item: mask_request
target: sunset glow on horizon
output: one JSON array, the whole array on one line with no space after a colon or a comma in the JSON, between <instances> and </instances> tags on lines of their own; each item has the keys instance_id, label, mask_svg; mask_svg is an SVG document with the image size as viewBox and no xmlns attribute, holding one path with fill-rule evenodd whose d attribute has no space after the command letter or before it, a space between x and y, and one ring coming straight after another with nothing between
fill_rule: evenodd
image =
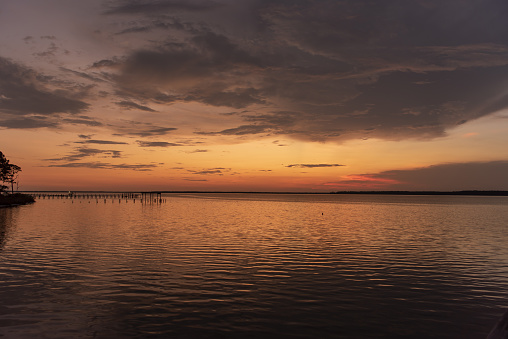
<instances>
[{"instance_id":1,"label":"sunset glow on horizon","mask_svg":"<svg viewBox=\"0 0 508 339\"><path fill-rule=\"evenodd\" d=\"M223 191L326 192L344 190L508 190L508 13L508 4L502 1L388 1L289 1L233 0L59 1L19 0L0 4L0 149L11 162L21 167L18 190Z\"/></svg>"}]
</instances>

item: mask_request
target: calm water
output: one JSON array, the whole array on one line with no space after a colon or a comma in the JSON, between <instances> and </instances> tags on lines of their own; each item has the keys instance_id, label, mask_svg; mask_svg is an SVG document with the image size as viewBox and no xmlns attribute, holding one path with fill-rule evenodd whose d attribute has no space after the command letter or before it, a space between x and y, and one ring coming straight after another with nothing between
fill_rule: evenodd
<instances>
[{"instance_id":1,"label":"calm water","mask_svg":"<svg viewBox=\"0 0 508 339\"><path fill-rule=\"evenodd\" d=\"M162 205L143 205L138 202L81 200L39 200L33 205L0 210L0 337L13 338L382 338L484 338L508 306L508 197L390 196L191 194L167 196Z\"/></svg>"}]
</instances>

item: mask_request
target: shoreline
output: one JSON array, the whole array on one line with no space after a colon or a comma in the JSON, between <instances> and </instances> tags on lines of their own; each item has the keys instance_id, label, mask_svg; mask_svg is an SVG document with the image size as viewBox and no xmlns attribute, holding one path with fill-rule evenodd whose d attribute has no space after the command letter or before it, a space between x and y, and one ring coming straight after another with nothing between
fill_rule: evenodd
<instances>
[{"instance_id":1,"label":"shoreline","mask_svg":"<svg viewBox=\"0 0 508 339\"><path fill-rule=\"evenodd\" d=\"M426 195L430 196L434 195L439 196L447 195L462 196L508 196L508 191L486 190L472 190L450 191L343 191L321 192L281 192L259 191L189 191L169 191L165 190L157 191L154 190L150 191L96 191L93 190L89 191L72 191L73 194L79 193L83 194L92 193L112 193L116 194L139 193L150 193L173 194L255 194L297 194L320 195L334 194L353 195ZM42 191L37 191L23 191L16 194L29 193L57 193L68 194L69 191L48 190ZM22 194L25 195L30 196L30 194Z\"/></svg>"},{"instance_id":2,"label":"shoreline","mask_svg":"<svg viewBox=\"0 0 508 339\"><path fill-rule=\"evenodd\" d=\"M0 195L0 208L11 207L12 207L29 204L35 202L35 200L31 195L19 193L13 193L15 194L4 195Z\"/></svg>"}]
</instances>

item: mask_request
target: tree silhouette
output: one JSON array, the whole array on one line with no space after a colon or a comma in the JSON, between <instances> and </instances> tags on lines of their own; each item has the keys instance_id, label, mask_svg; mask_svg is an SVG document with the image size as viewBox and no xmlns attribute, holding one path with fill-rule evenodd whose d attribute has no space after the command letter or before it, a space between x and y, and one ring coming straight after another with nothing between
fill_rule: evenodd
<instances>
[{"instance_id":1,"label":"tree silhouette","mask_svg":"<svg viewBox=\"0 0 508 339\"><path fill-rule=\"evenodd\" d=\"M18 177L18 173L22 170L19 166L9 163L9 161L0 150L0 181L4 183L10 183L11 187L11 192L14 193L14 185ZM0 185L0 191L2 191L7 187L3 185Z\"/></svg>"}]
</instances>

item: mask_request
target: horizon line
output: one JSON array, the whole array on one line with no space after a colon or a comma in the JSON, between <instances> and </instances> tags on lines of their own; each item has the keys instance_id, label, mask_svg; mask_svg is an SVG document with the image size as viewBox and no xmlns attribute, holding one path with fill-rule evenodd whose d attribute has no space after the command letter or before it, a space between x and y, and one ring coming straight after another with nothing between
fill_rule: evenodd
<instances>
[{"instance_id":1,"label":"horizon line","mask_svg":"<svg viewBox=\"0 0 508 339\"><path fill-rule=\"evenodd\" d=\"M376 194L380 195L384 194L389 195L472 195L495 196L508 196L508 191L504 190L461 190L447 191L425 190L420 191L406 190L382 190L376 191L352 190L321 192L294 192L286 191L282 192L274 191L214 191L192 190L149 190L145 191L141 190L131 190L127 191L115 190L25 190L16 191L16 193L70 193L152 193L181 194L187 193L198 194L317 194L321 195L326 194Z\"/></svg>"}]
</instances>

